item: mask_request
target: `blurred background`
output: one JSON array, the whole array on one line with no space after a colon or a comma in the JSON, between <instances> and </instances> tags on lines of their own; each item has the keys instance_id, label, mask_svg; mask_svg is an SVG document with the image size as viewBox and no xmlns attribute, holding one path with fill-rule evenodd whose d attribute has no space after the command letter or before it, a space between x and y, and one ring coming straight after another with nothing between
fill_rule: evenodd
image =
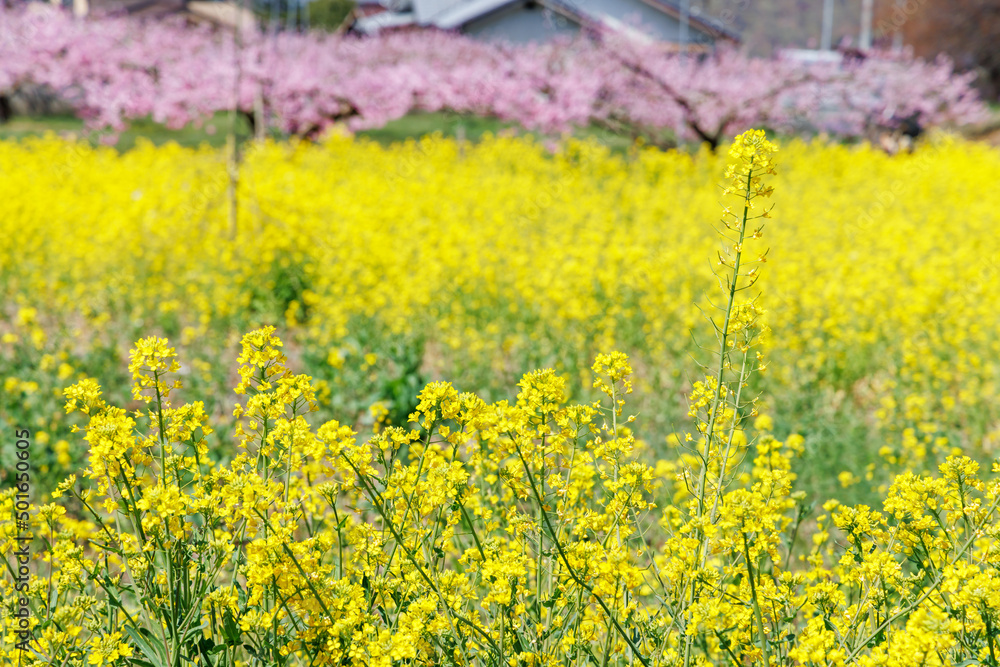
<instances>
[{"instance_id":1,"label":"blurred background","mask_svg":"<svg viewBox=\"0 0 1000 667\"><path fill-rule=\"evenodd\" d=\"M1000 51L994 47L1000 31L1000 3L993 0L660 0L292 0L65 0L49 3L4 0L9 11L57 6L78 18L96 21L115 18L232 32L239 22L273 38L288 33L323 33L339 36L383 36L413 32L439 32L462 35L484 43L535 44L582 36L595 38L609 33L656 41L658 49L706 55L722 49L757 58L780 58L808 63L844 63L870 56L907 55L930 62L946 57L956 73L967 75L973 87L994 112L1000 95ZM16 136L37 131L77 129L76 116L87 115L53 88L8 63L0 100L0 136ZM169 136L185 144L208 143L221 146L226 134L191 130L173 133L143 117L134 117L124 140L130 145L133 135ZM394 138L439 129L448 131L447 121L436 118L399 124L392 118L385 136ZM4 28L7 48L14 47L24 35L23 26L8 16ZM968 129L980 136L995 135L995 122L983 121ZM499 116L494 109L476 115Z\"/></svg>"}]
</instances>

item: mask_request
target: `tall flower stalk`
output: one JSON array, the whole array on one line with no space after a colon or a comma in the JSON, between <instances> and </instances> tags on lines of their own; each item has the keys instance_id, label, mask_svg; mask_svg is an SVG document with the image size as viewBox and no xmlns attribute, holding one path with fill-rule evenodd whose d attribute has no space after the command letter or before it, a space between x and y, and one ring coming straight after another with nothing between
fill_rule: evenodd
<instances>
[{"instance_id":1,"label":"tall flower stalk","mask_svg":"<svg viewBox=\"0 0 1000 667\"><path fill-rule=\"evenodd\" d=\"M709 318L718 339L713 367L704 381L696 382L690 398L690 416L695 417L698 434L696 484L694 488L693 533L698 540L698 559L700 569L706 566L713 526L717 521L723 492L732 478L732 467L742 415L756 415L756 399L747 399L744 393L751 375L764 369L763 359L758 347L766 328L760 321L761 312L755 296L742 296L753 288L759 278L761 265L766 262L766 250L754 255L749 244L763 238L763 219L770 217L771 206L762 206L758 201L771 195L774 187L765 184L764 176L775 175L774 155L778 148L766 138L763 130L750 130L736 137L729 154L736 161L727 167L723 197L738 200L735 204L724 203L719 233L725 245L718 253L715 273L725 300L718 306L719 318ZM746 565L750 580L758 634L765 661L769 665L768 649L753 581L753 569L747 552ZM699 583L693 578L689 588L688 607L698 598ZM685 646L685 665L690 664L693 637L689 633Z\"/></svg>"}]
</instances>

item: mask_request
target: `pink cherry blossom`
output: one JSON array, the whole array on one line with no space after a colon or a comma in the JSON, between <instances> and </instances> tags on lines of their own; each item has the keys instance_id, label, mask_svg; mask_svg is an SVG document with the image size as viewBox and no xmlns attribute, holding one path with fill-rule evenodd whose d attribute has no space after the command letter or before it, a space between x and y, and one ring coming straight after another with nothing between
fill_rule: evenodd
<instances>
[{"instance_id":1,"label":"pink cherry blossom","mask_svg":"<svg viewBox=\"0 0 1000 667\"><path fill-rule=\"evenodd\" d=\"M683 140L718 142L748 128L763 126L782 132L827 133L848 139L870 135L874 128L890 128L913 115L923 127L979 122L986 112L967 75L956 75L948 61L925 62L905 55L872 53L859 62L809 65L782 58L750 58L730 49L699 56L671 54L655 43L641 44L609 32L596 41L583 39L525 46L485 43L442 31L408 32L364 38L316 33L244 34L238 49L232 34L165 21L141 22L124 18L80 19L36 2L19 8L0 8L0 94L28 83L46 86L70 102L91 127L121 130L130 119L147 116L175 128L233 107L250 115L259 99L269 126L289 134L313 135L340 121L355 130L377 127L414 111L442 111L493 116L544 132L560 132L599 121L638 129L670 130Z\"/></svg>"}]
</instances>

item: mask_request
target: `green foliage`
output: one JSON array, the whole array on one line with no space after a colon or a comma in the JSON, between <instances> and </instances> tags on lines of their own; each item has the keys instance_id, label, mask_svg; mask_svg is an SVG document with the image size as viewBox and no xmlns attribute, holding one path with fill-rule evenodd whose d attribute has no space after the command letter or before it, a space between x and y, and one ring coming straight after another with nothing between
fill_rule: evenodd
<instances>
[{"instance_id":1,"label":"green foliage","mask_svg":"<svg viewBox=\"0 0 1000 667\"><path fill-rule=\"evenodd\" d=\"M310 27L324 30L333 31L341 27L347 17L356 8L356 3L352 0L312 0L308 6Z\"/></svg>"},{"instance_id":2,"label":"green foliage","mask_svg":"<svg viewBox=\"0 0 1000 667\"><path fill-rule=\"evenodd\" d=\"M307 29L315 29L332 32L341 28L348 16L356 7L354 0L313 0L306 2L304 6L299 6L288 0L256 0L254 10L265 25L275 24L296 30Z\"/></svg>"}]
</instances>

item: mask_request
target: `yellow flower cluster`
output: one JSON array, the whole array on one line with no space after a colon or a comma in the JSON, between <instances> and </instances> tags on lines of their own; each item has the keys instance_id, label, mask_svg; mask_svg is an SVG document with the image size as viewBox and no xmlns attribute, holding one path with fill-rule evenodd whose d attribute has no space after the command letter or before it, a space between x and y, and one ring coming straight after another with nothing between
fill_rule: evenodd
<instances>
[{"instance_id":1,"label":"yellow flower cluster","mask_svg":"<svg viewBox=\"0 0 1000 667\"><path fill-rule=\"evenodd\" d=\"M18 170L0 185L1 230L0 273L13 316L3 321L3 368L39 368L10 384L32 411L30 384L82 376L60 393L88 443L88 460L29 521L35 537L26 587L0 579L3 623L28 600L36 652L23 655L9 635L0 638L0 659L27 665L447 665L816 665L998 664L1000 616L1000 481L958 447L985 459L995 437L994 265L997 210L990 172L1000 166L997 151L943 139L912 156L889 158L866 149L793 143L782 147L780 176L764 134L752 131L736 138L718 236L687 223L718 204L709 184L724 157L638 151L619 158L592 144L568 143L552 155L526 139L492 139L470 148L436 138L389 149L336 136L316 146L263 144L248 155L235 239L226 220L222 187L192 198L190 188L219 186L219 154L145 146L123 156L48 139L0 145L0 167L72 157L81 196L39 203ZM817 401L815 413L855 411L881 433L889 476L877 504L824 503L818 517L801 486L800 459L815 452L823 424L801 423L796 401ZM461 393L451 382L432 382L415 391L406 418L362 429L350 418L313 427L306 415L333 402L333 380L352 362L362 379L384 358L397 377L383 387L391 400L403 395L418 372L438 373L446 364L483 391ZM84 368L113 373L97 360L140 322L169 335L140 338L130 350L131 391L108 396ZM183 393L212 378L239 397L222 439L235 445L212 451L210 408ZM783 223L766 236L781 252L762 295L747 294L767 256L756 197L769 196L780 185ZM0 491L0 541L7 556L17 548L16 489ZM696 376L681 355L691 330L718 345ZM556 367L521 375L514 399L494 399L514 369L536 359ZM693 424L657 447L648 438L686 408ZM239 341L238 371L230 376L206 361ZM688 405L628 415L633 388L640 397L664 391L656 406ZM53 246L31 240L44 222L79 245ZM725 297L688 306L714 280ZM719 264L692 269L689 256L718 256ZM777 409L760 415L759 389ZM765 349L778 371L761 376ZM963 216L943 215L942 202L961 207ZM222 405L222 392L194 391Z\"/></svg>"},{"instance_id":2,"label":"yellow flower cluster","mask_svg":"<svg viewBox=\"0 0 1000 667\"><path fill-rule=\"evenodd\" d=\"M753 461L715 484L712 511L702 513L686 479L662 475L669 463L645 464L645 445L615 420L632 379L627 356L603 354L594 365L608 394L604 404L568 404L562 380L549 370L525 374L515 401L488 402L441 382L421 390L412 432L389 425L361 442L353 430L331 421L315 430L304 420L312 378L289 375L274 331L265 327L243 337L239 376L259 379L239 387L248 405L266 395L270 409L241 417L259 422L254 429L237 428L243 447L233 460L218 464L197 453L206 429L200 407L154 398L135 419L93 397L91 380L67 389L68 407L84 415L93 453L84 484L72 476L56 490L63 506L48 505L32 517L32 529L47 545L37 550L27 592L17 593L7 578L0 585L5 601L26 595L34 609L37 654L20 654L9 637L0 643L3 658L24 664L119 665L131 657L146 663L333 665L356 661L388 667L397 663L475 665L558 665L591 659L610 665L906 665L994 661L1000 610L1000 557L994 543L1000 530L1000 480L984 478L972 458L949 456L936 473L898 475L880 509L829 502L810 530L804 494L794 490L793 460L802 454L801 438L775 439L768 415L756 418L752 437L730 438L733 459ZM139 340L131 355L136 384L173 362L162 339ZM7 551L14 548L13 491L0 493L0 535ZM298 392L281 391L277 381L295 376Z\"/></svg>"},{"instance_id":3,"label":"yellow flower cluster","mask_svg":"<svg viewBox=\"0 0 1000 667\"><path fill-rule=\"evenodd\" d=\"M414 407L416 391L429 379L444 377L496 397L526 369L549 365L566 378L570 396L596 398L582 374L599 351L627 350L636 371L637 412L648 415L647 430L661 443L686 411L674 398L701 375L690 358L691 331L701 344L715 333L702 316L713 271L724 282L736 252L743 254L740 288L752 284L771 247L780 252L763 291L741 291L727 332L736 355L751 347L745 333L769 327L769 373L753 381L768 395L780 432L803 431L820 461L871 478L879 460L891 470L930 469L956 449L990 452L1000 444L997 343L1000 201L990 176L1000 168L1000 151L940 136L912 154L889 157L872 148L790 142L782 147L780 172L770 143L757 132L741 137L728 155L664 153L647 148L616 156L597 144L570 141L553 152L526 138L493 138L473 146L433 137L389 147L336 135L317 145L268 143L251 149L241 169L239 223L231 236L224 154L212 150L143 144L124 155L52 138L0 144L0 284L8 318L0 318L0 366L7 409L56 439L66 436L52 396L72 377L110 372L130 342L153 331L170 336L189 361L188 385L206 396L222 396L230 380L212 372L244 331L270 323L286 331L289 348L316 379L316 401L328 416L400 424ZM717 218L717 176L734 156L725 190L734 194L751 179L750 217L771 215L755 199L781 189L781 224L763 228L764 219L752 219L742 240L732 236L744 208L727 197L720 231L732 237L713 265L690 259L717 255L717 236L700 221ZM879 457L859 453L873 436L884 442ZM824 473L809 484L831 493L837 483ZM384 406L390 416L371 417L372 404ZM831 428L847 419L851 430ZM751 178L748 159L759 161Z\"/></svg>"}]
</instances>

